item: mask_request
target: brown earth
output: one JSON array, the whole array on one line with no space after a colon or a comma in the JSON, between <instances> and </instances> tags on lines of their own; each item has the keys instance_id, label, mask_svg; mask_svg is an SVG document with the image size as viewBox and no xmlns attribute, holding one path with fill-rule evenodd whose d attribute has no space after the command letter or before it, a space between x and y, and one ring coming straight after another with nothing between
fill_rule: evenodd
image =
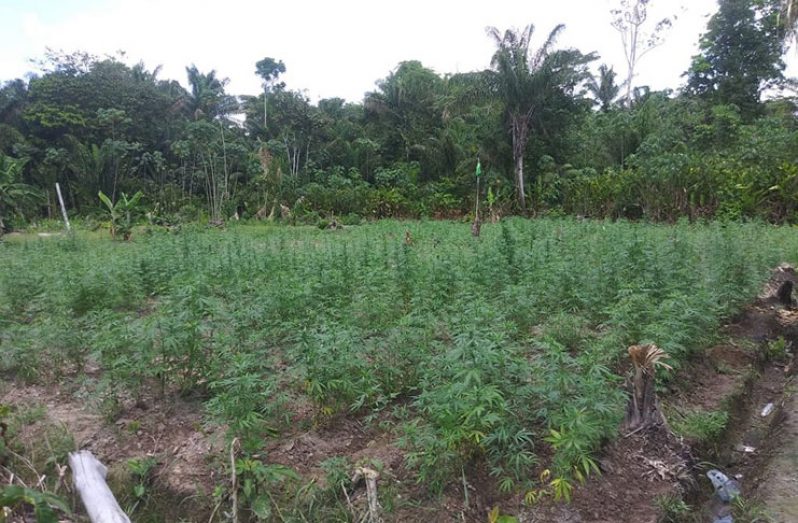
<instances>
[{"instance_id":1,"label":"brown earth","mask_svg":"<svg viewBox=\"0 0 798 523\"><path fill-rule=\"evenodd\" d=\"M109 468L109 484L118 490L131 488L126 464L128 460L138 458L154 458L157 463L152 475L150 489L164 499L182 500L190 497L204 499L209 497L216 482L208 460L221 452L223 442L221 433L208 433L203 429L201 404L179 400L133 405L126 409L114 423L110 423L86 402L82 402L73 394L63 392L56 386L8 384L0 394L0 404L11 405L16 412L40 409L44 415L32 423L22 426L17 438L27 447L35 446L48 427L64 427L74 440L74 450L83 449L90 451ZM207 512L207 506L195 503L192 508L180 508L174 513L191 515L197 508ZM124 506L125 494L117 492L120 503ZM64 487L68 493L71 489L71 485L65 482Z\"/></svg>"}]
</instances>

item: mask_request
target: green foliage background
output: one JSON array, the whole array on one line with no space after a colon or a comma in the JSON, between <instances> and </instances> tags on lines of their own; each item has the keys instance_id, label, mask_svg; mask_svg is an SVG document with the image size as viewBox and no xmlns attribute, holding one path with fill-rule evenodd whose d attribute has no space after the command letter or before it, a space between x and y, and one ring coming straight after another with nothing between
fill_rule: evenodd
<instances>
[{"instance_id":1,"label":"green foliage background","mask_svg":"<svg viewBox=\"0 0 798 523\"><path fill-rule=\"evenodd\" d=\"M88 216L102 214L96 195L101 191L115 203L120 193L142 192L152 222L171 224L186 221L282 216L281 205L293 212L292 219L312 223L321 218L458 217L474 210L474 169L479 156L484 170L481 200L492 192L491 212L504 215L522 212L676 221L679 217L759 218L780 223L795 221L797 132L794 81L783 77L786 28L779 0L722 0L700 39L682 89L655 92L637 85L627 100L613 70L599 63L596 54L556 47L556 36L565 29L557 25L541 48L529 49L533 26L504 32L490 28L497 52L484 70L442 76L415 60L402 61L359 102L333 98L312 103L301 91L289 89L279 80L287 65L269 56L258 62L254 72L263 78L263 94L237 97L226 91L227 80L193 66L186 67L188 89L141 64L130 66L114 58L49 51L39 63L40 73L27 80L10 80L0 86L0 166L18 166L0 181L0 214L6 228L40 218L58 216L53 183L60 182L70 213ZM517 179L519 161L524 165L523 185Z\"/></svg>"}]
</instances>

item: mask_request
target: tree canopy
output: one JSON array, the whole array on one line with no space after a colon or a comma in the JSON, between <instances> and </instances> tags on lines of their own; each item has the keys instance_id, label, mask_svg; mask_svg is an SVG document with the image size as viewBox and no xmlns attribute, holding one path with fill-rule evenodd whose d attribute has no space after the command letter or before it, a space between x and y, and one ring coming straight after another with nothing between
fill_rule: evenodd
<instances>
[{"instance_id":1,"label":"tree canopy","mask_svg":"<svg viewBox=\"0 0 798 523\"><path fill-rule=\"evenodd\" d=\"M38 217L57 217L54 183L59 182L71 213L103 216L97 192L101 191L114 203L119 195L142 192L142 204L153 222L289 216L308 222L338 216L354 222L363 218L418 216L457 217L473 212L476 158L481 161L484 182L480 196L493 214L565 212L583 215L677 220L680 216L760 217L776 221L795 220L797 130L794 99L775 90L784 83L782 53L795 7L779 0L721 0L702 37L681 91L660 91L616 81L616 72L593 53L557 46L563 25L539 34L532 23L520 29L487 28L496 52L481 71L442 75L417 60L402 61L382 78L361 102L325 98L313 104L302 90L289 89L281 79L288 66L280 59L266 56L253 65L264 91L256 96L235 96L215 71L186 66L186 87L141 64L127 65L120 58L48 51L38 64L41 72L28 80L10 79L0 85L0 163L15 166L2 212L6 227ZM656 24L642 42L644 50L667 36ZM624 2L616 13L645 9L649 1Z\"/></svg>"}]
</instances>

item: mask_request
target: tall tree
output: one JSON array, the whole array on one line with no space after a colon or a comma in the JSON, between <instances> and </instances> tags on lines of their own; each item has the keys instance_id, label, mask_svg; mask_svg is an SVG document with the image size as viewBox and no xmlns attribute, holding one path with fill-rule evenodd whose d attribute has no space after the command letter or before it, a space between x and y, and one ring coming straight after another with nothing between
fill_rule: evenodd
<instances>
[{"instance_id":1,"label":"tall tree","mask_svg":"<svg viewBox=\"0 0 798 523\"><path fill-rule=\"evenodd\" d=\"M507 29L503 34L493 26L486 29L497 47L491 61L494 88L504 103L507 122L511 137L517 201L521 210L526 211L524 167L524 157L531 130L535 128L546 130L542 124L546 115L555 112L551 106L547 107L550 102L572 99L574 85L585 79L586 73L585 65L594 59L594 55L585 55L573 49L553 50L556 39L565 26L560 24L551 31L541 46L534 52L530 54L530 45L535 26L531 24L520 30Z\"/></svg>"},{"instance_id":2,"label":"tall tree","mask_svg":"<svg viewBox=\"0 0 798 523\"><path fill-rule=\"evenodd\" d=\"M612 26L620 33L627 65L627 75L624 84L626 92L625 98L626 104L631 104L635 73L638 63L645 55L664 42L664 34L672 25L672 19L664 18L657 22L650 32L646 31L644 27L648 19L648 6L652 0L621 0L619 8L611 10L613 17Z\"/></svg>"},{"instance_id":3,"label":"tall tree","mask_svg":"<svg viewBox=\"0 0 798 523\"><path fill-rule=\"evenodd\" d=\"M703 98L714 104L732 104L738 107L744 118L749 119L760 112L760 96L763 90L778 84L783 78L784 63L782 59L784 31L779 19L780 5L777 0L720 0L718 12L710 19L706 32L701 38L699 46L700 54L693 57L691 66L686 74L688 78L687 87L688 92Z\"/></svg>"},{"instance_id":4,"label":"tall tree","mask_svg":"<svg viewBox=\"0 0 798 523\"><path fill-rule=\"evenodd\" d=\"M310 156L311 146L315 144L319 123L318 109L310 104L308 99L301 91L279 90L272 95L272 109L269 115L269 147L283 149L286 155L286 164L291 175L296 179L307 166Z\"/></svg>"},{"instance_id":5,"label":"tall tree","mask_svg":"<svg viewBox=\"0 0 798 523\"><path fill-rule=\"evenodd\" d=\"M268 96L271 91L275 89L280 89L285 87L285 82L278 82L279 76L287 71L285 65L281 60L276 60L270 57L266 57L256 63L256 74L261 77L264 91L264 129L268 128Z\"/></svg>"},{"instance_id":6,"label":"tall tree","mask_svg":"<svg viewBox=\"0 0 798 523\"><path fill-rule=\"evenodd\" d=\"M444 87L444 82L435 72L417 61L406 61L400 63L397 68L384 79L378 82L378 90L367 94L364 103L366 117L374 136L381 140L386 158L390 160L407 162L416 161L420 163L423 176L432 177L436 158L441 153L438 138L442 126L441 111L438 103Z\"/></svg>"}]
</instances>

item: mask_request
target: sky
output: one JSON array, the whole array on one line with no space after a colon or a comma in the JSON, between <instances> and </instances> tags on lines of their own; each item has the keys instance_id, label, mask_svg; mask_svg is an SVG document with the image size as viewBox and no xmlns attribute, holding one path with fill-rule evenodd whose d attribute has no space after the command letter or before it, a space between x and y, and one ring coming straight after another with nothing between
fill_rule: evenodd
<instances>
[{"instance_id":1,"label":"sky","mask_svg":"<svg viewBox=\"0 0 798 523\"><path fill-rule=\"evenodd\" d=\"M142 60L149 69L162 65L160 79L175 79L186 85L185 67L194 63L203 72L214 69L220 77L229 78L229 94L257 94L261 88L254 64L267 55L284 61L288 70L283 78L288 88L304 90L312 101L336 96L357 102L403 60L418 60L440 74L486 69L495 47L485 30L488 25L503 29L534 23L536 30L532 43L539 43L558 22L567 25L557 45L597 52L601 58L597 63L611 64L622 79L626 68L620 36L611 25L611 10L620 0L405 0L401 2L377 0L223 0L0 0L0 20L4 21L0 39L0 82L20 77L36 68L29 60L42 57L46 47L69 52L79 50L102 56L125 51L123 60L131 64ZM709 17L716 9L716 0L652 0L648 18L653 22L672 14L678 17L664 44L648 53L639 64L635 84L659 88L679 88ZM797 52L787 53L791 72L796 69Z\"/></svg>"}]
</instances>

